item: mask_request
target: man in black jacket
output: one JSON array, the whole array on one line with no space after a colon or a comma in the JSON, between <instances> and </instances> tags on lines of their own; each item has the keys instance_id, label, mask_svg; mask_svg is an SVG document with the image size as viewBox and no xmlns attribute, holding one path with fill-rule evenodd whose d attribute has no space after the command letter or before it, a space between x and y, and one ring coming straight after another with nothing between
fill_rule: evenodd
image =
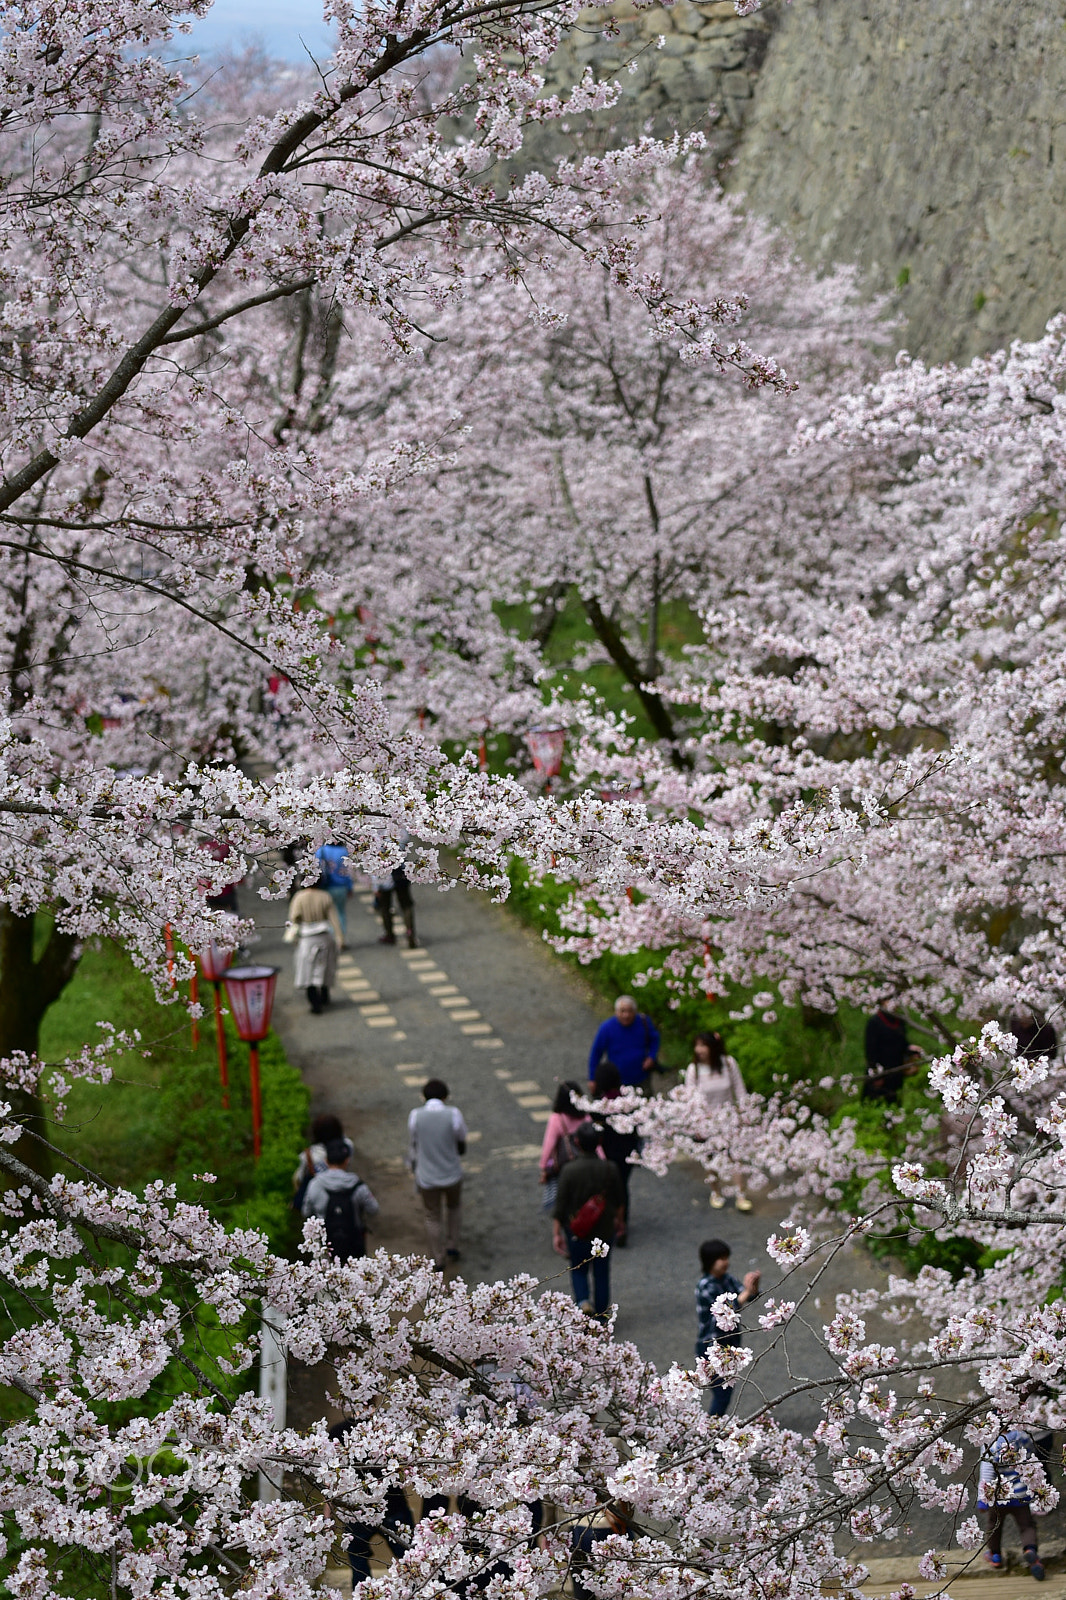
<instances>
[{"instance_id":1,"label":"man in black jacket","mask_svg":"<svg viewBox=\"0 0 1066 1600\"><path fill-rule=\"evenodd\" d=\"M908 1063L922 1053L908 1042L906 1023L902 1017L889 1011L883 1003L865 1025L865 1047L867 1075L862 1092L863 1099L880 1099L893 1103L897 1101Z\"/></svg>"}]
</instances>

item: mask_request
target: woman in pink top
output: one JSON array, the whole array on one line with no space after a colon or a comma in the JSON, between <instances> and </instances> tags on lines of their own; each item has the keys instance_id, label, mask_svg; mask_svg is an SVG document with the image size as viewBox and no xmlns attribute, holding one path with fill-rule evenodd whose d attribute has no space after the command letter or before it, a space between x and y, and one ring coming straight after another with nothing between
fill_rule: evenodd
<instances>
[{"instance_id":1,"label":"woman in pink top","mask_svg":"<svg viewBox=\"0 0 1066 1600\"><path fill-rule=\"evenodd\" d=\"M582 1122L589 1120L588 1114L577 1110L573 1105L572 1096L584 1093L582 1087L574 1081L566 1081L559 1084L554 1104L546 1126L540 1159L540 1184L548 1186L550 1201L546 1195L545 1208L554 1205L554 1187L561 1169L577 1152L573 1136Z\"/></svg>"},{"instance_id":2,"label":"woman in pink top","mask_svg":"<svg viewBox=\"0 0 1066 1600\"><path fill-rule=\"evenodd\" d=\"M695 1037L693 1048L693 1060L687 1069L685 1083L687 1088L698 1090L708 1110L717 1110L730 1105L742 1105L747 1099L747 1091L735 1059L725 1053L723 1041L718 1033L702 1032ZM738 1169L734 1175L737 1210L745 1212L752 1210L752 1203L743 1192L741 1175ZM710 1204L717 1209L725 1205L724 1197L715 1189L711 1189Z\"/></svg>"}]
</instances>

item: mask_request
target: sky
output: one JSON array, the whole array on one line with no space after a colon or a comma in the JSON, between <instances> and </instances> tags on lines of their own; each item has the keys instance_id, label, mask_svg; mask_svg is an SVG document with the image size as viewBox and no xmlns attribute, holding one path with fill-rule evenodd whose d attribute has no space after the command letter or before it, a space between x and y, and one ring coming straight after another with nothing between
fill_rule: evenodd
<instances>
[{"instance_id":1,"label":"sky","mask_svg":"<svg viewBox=\"0 0 1066 1600\"><path fill-rule=\"evenodd\" d=\"M229 46L238 48L249 42L262 43L271 55L288 60L307 59L303 41L318 58L327 53L329 36L323 22L321 0L216 0L208 17L196 25L188 42L192 49L205 53Z\"/></svg>"}]
</instances>

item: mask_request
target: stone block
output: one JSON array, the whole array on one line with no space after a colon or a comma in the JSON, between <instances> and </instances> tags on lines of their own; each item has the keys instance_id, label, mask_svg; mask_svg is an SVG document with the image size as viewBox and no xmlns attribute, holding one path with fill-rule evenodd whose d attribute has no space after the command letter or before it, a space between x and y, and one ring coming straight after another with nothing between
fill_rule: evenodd
<instances>
[{"instance_id":1,"label":"stone block","mask_svg":"<svg viewBox=\"0 0 1066 1600\"><path fill-rule=\"evenodd\" d=\"M698 38L696 47L701 57L720 69L738 69L744 65L748 56L748 52L743 45L714 36L705 39L702 35Z\"/></svg>"},{"instance_id":2,"label":"stone block","mask_svg":"<svg viewBox=\"0 0 1066 1600\"><path fill-rule=\"evenodd\" d=\"M675 34L666 36L661 50L657 52L664 57L682 57L693 53L697 48L695 41L690 36Z\"/></svg>"},{"instance_id":3,"label":"stone block","mask_svg":"<svg viewBox=\"0 0 1066 1600\"><path fill-rule=\"evenodd\" d=\"M698 10L686 0L677 0L677 4L673 8L673 23L675 28L680 34L697 35L705 24L705 20Z\"/></svg>"},{"instance_id":4,"label":"stone block","mask_svg":"<svg viewBox=\"0 0 1066 1600\"><path fill-rule=\"evenodd\" d=\"M723 94L737 100L751 98L752 88L751 80L745 72L739 71L727 71L722 74L721 82Z\"/></svg>"}]
</instances>

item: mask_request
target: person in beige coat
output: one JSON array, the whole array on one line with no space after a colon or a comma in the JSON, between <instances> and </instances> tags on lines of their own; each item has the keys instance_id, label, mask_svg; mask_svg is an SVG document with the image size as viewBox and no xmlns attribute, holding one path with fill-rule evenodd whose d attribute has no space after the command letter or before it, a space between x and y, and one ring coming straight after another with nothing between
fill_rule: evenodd
<instances>
[{"instance_id":1,"label":"person in beige coat","mask_svg":"<svg viewBox=\"0 0 1066 1600\"><path fill-rule=\"evenodd\" d=\"M286 942L296 943L294 981L296 989L306 991L311 1011L318 1015L329 1002L329 990L335 978L338 953L342 945L342 932L333 899L322 879L316 887L299 889L290 903L285 935Z\"/></svg>"}]
</instances>

